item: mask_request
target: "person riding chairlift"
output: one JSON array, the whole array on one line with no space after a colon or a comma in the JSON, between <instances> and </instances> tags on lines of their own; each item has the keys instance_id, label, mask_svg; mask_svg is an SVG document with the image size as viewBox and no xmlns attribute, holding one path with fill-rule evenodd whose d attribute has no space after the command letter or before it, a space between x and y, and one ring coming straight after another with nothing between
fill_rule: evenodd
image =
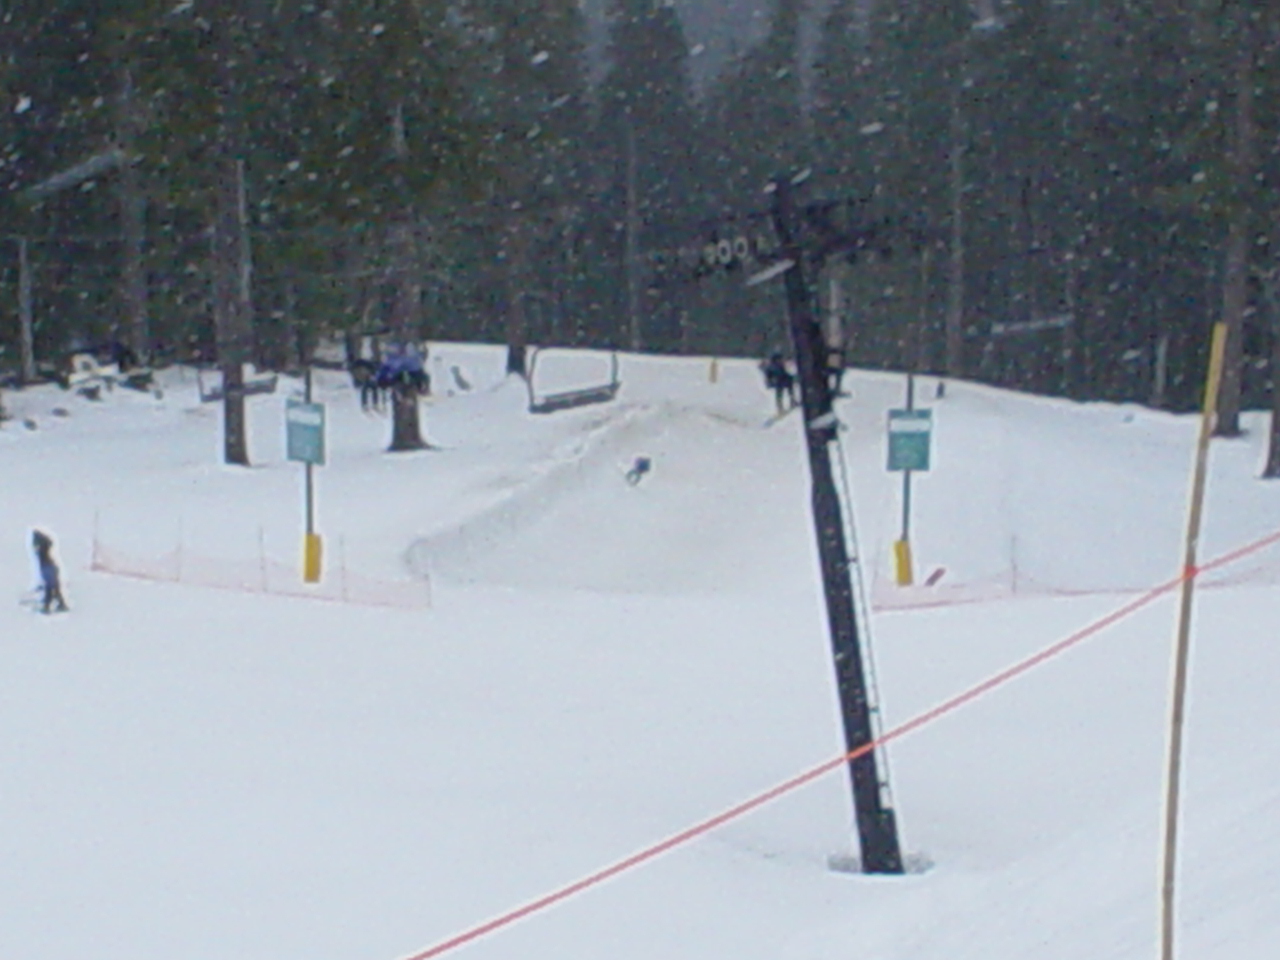
<instances>
[{"instance_id":1,"label":"person riding chairlift","mask_svg":"<svg viewBox=\"0 0 1280 960\"><path fill-rule=\"evenodd\" d=\"M795 376L788 368L780 352L775 352L762 365L766 386L774 392L777 411L781 413L797 404Z\"/></svg>"}]
</instances>

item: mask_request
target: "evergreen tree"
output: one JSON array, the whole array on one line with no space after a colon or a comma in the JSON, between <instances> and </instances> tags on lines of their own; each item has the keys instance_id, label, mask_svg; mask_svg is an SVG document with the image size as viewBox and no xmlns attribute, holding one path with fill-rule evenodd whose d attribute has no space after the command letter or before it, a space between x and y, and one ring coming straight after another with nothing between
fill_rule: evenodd
<instances>
[{"instance_id":1,"label":"evergreen tree","mask_svg":"<svg viewBox=\"0 0 1280 960\"><path fill-rule=\"evenodd\" d=\"M708 99L707 111L711 128L709 139L713 145L709 187L723 208L736 211L757 203L764 186L776 175L790 173L806 163L811 154L801 84L800 20L804 0L776 0L770 28L763 40L727 66Z\"/></svg>"},{"instance_id":2,"label":"evergreen tree","mask_svg":"<svg viewBox=\"0 0 1280 960\"><path fill-rule=\"evenodd\" d=\"M487 205L498 226L496 248L489 254L502 264L502 286L505 290L509 373L525 375L525 348L529 334L528 306L539 282L530 267L535 262L562 266L563 232L581 217L582 170L590 112L585 66L585 22L575 0L478 0L473 7L480 40L469 47L466 85L471 93L466 109L481 138L481 157L491 177Z\"/></svg>"},{"instance_id":3,"label":"evergreen tree","mask_svg":"<svg viewBox=\"0 0 1280 960\"><path fill-rule=\"evenodd\" d=\"M351 0L329 4L315 28L323 43L295 66L297 88L286 101L290 120L272 137L270 154L263 159L270 198L282 221L292 226L359 224L379 235L377 260L386 278L387 320L395 338L403 344L419 339L423 332L421 311L430 217L439 199L452 188L465 187L471 176L466 159L478 155L464 122L457 39L447 4L394 0ZM406 381L393 390L393 452L423 448L416 391Z\"/></svg>"},{"instance_id":4,"label":"evergreen tree","mask_svg":"<svg viewBox=\"0 0 1280 960\"><path fill-rule=\"evenodd\" d=\"M4 12L6 37L12 44L4 52L9 93L4 108L8 137L0 173L8 189L8 224L29 234L59 231L81 240L56 253L46 243L28 243L33 271L42 274L41 353L63 351L72 336L89 338L102 333L76 314L83 301L96 303L101 288L70 272L72 258L94 269L101 269L102 246L92 242L104 232L104 220L110 216L110 205L97 189L98 178L58 177L108 149L109 112L100 93L104 88L104 64L94 48L92 5L81 0L62 0L42 6L13 9ZM30 189L48 184L38 201Z\"/></svg>"},{"instance_id":5,"label":"evergreen tree","mask_svg":"<svg viewBox=\"0 0 1280 960\"><path fill-rule=\"evenodd\" d=\"M602 177L606 221L605 249L623 269L613 289L625 292L625 298L616 301L612 311L629 318L631 348L678 342L681 328L679 304L649 296L650 272L645 265L645 252L675 247L689 240L688 212L698 203L698 145L691 132L697 130L689 65L689 49L675 7L669 0L610 0L609 15L608 69L599 91L600 115L595 152Z\"/></svg>"}]
</instances>

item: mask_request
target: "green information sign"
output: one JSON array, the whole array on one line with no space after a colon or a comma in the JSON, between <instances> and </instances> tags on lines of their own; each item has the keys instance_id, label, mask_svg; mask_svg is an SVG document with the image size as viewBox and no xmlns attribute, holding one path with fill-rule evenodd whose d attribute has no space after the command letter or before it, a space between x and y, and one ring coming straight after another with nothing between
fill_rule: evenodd
<instances>
[{"instance_id":1,"label":"green information sign","mask_svg":"<svg viewBox=\"0 0 1280 960\"><path fill-rule=\"evenodd\" d=\"M287 459L315 465L323 465L325 460L325 417L323 404L300 401L291 398L286 401Z\"/></svg>"},{"instance_id":2,"label":"green information sign","mask_svg":"<svg viewBox=\"0 0 1280 960\"><path fill-rule=\"evenodd\" d=\"M888 470L893 471L926 471L930 469L930 448L932 417L931 410L913 410L895 409L888 412Z\"/></svg>"}]
</instances>

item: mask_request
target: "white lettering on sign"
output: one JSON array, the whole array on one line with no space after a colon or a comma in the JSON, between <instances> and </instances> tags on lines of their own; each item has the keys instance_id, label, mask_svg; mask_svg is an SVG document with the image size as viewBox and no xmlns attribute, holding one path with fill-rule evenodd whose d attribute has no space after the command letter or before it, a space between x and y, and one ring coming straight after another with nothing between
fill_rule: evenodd
<instances>
[{"instance_id":1,"label":"white lettering on sign","mask_svg":"<svg viewBox=\"0 0 1280 960\"><path fill-rule=\"evenodd\" d=\"M314 407L292 407L287 410L287 420L292 423L296 423L303 426L319 427L323 425L323 413L321 409Z\"/></svg>"},{"instance_id":2,"label":"white lettering on sign","mask_svg":"<svg viewBox=\"0 0 1280 960\"><path fill-rule=\"evenodd\" d=\"M889 432L894 433L929 433L931 429L931 421L923 418L901 419L894 419L889 421Z\"/></svg>"}]
</instances>

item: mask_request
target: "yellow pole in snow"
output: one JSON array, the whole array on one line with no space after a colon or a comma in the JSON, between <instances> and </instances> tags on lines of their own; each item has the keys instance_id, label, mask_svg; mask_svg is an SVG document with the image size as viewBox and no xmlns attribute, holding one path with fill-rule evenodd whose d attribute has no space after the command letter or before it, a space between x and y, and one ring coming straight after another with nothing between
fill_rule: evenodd
<instances>
[{"instance_id":1,"label":"yellow pole in snow","mask_svg":"<svg viewBox=\"0 0 1280 960\"><path fill-rule=\"evenodd\" d=\"M1177 837L1180 790L1181 753L1185 715L1185 697L1189 658L1190 630L1198 548L1206 483L1209 445L1217 414L1217 401L1224 363L1226 325L1220 322L1215 325L1212 338L1204 404L1194 462L1186 537L1173 673L1168 747L1161 897L1160 960L1173 960Z\"/></svg>"},{"instance_id":2,"label":"yellow pole in snow","mask_svg":"<svg viewBox=\"0 0 1280 960\"><path fill-rule=\"evenodd\" d=\"M322 566L322 557L323 553L321 536L313 532L306 532L304 536L304 547L303 578L305 583L317 583L321 580Z\"/></svg>"},{"instance_id":3,"label":"yellow pole in snow","mask_svg":"<svg viewBox=\"0 0 1280 960\"><path fill-rule=\"evenodd\" d=\"M895 581L898 586L911 586L913 582L913 567L910 541L904 538L894 542L895 575Z\"/></svg>"}]
</instances>

